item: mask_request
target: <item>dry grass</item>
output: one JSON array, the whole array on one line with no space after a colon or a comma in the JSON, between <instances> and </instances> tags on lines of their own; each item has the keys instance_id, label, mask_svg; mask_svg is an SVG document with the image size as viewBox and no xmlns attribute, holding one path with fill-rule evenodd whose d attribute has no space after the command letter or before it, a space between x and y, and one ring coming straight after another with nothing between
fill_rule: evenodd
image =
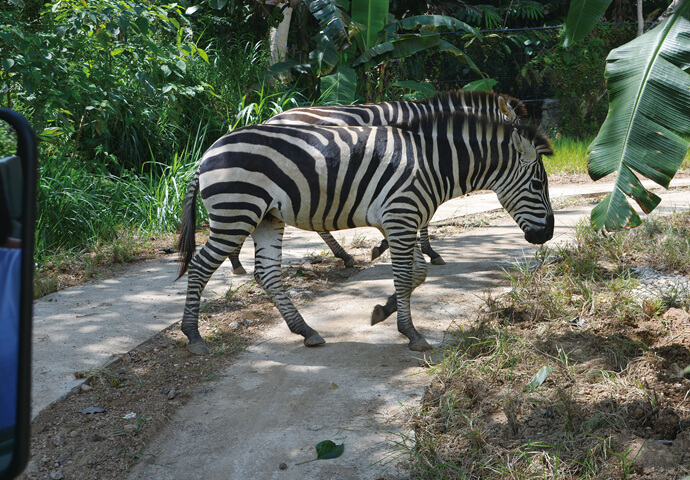
<instances>
[{"instance_id":1,"label":"dry grass","mask_svg":"<svg viewBox=\"0 0 690 480\"><path fill-rule=\"evenodd\" d=\"M682 370L690 361L690 314L676 306L688 308L688 292L678 288L673 305L661 295L641 299L634 266L647 265L664 272L687 273L690 266L690 215L676 214L666 217L654 217L637 230L603 235L581 224L574 244L539 250L535 257L505 270L511 291L486 298L485 307L475 323L456 327L455 340L447 349L441 362L432 367L435 378L413 418L416 442L406 441L411 450L415 478L448 479L530 478L551 479L679 479L690 474L690 381Z\"/></svg>"}]
</instances>

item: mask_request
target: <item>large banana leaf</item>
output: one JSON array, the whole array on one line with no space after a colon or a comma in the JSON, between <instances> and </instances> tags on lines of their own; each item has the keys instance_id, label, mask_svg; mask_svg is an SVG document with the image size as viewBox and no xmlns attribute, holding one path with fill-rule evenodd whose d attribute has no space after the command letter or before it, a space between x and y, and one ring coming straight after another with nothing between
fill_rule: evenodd
<instances>
[{"instance_id":1,"label":"large banana leaf","mask_svg":"<svg viewBox=\"0 0 690 480\"><path fill-rule=\"evenodd\" d=\"M571 0L564 31L565 38L564 42L564 46L569 46L583 39L594 27L600 18L605 12L612 0Z\"/></svg>"},{"instance_id":2,"label":"large banana leaf","mask_svg":"<svg viewBox=\"0 0 690 480\"><path fill-rule=\"evenodd\" d=\"M321 88L322 94L318 104L350 104L354 103L357 78L355 70L349 67L340 65L334 73L321 78Z\"/></svg>"},{"instance_id":3,"label":"large banana leaf","mask_svg":"<svg viewBox=\"0 0 690 480\"><path fill-rule=\"evenodd\" d=\"M417 34L405 35L387 42L381 43L366 51L354 61L353 66L357 66L361 64L375 64L380 62L389 58L402 58L412 54L432 47L439 46L440 40L440 36L437 32L433 34L419 35Z\"/></svg>"},{"instance_id":4,"label":"large banana leaf","mask_svg":"<svg viewBox=\"0 0 690 480\"><path fill-rule=\"evenodd\" d=\"M468 24L450 16L436 15L420 15L410 17L390 23L384 29L390 33L394 33L400 30L406 31L417 30L423 27L432 27L436 30L453 31L451 32L462 31L466 31L481 40L482 36L480 32Z\"/></svg>"},{"instance_id":5,"label":"large banana leaf","mask_svg":"<svg viewBox=\"0 0 690 480\"><path fill-rule=\"evenodd\" d=\"M609 113L597 137L589 147L588 169L592 179L597 180L614 172L618 172L613 192L592 211L591 221L595 228L617 229L639 225L641 219L627 201L626 195L635 199L645 213L651 212L661 200L643 187L634 172L638 172L666 188L681 164L690 144L681 135L690 135L690 76L686 71L690 62L690 0L682 0L673 14L656 28L611 52L607 59L606 73L609 99Z\"/></svg>"},{"instance_id":6,"label":"large banana leaf","mask_svg":"<svg viewBox=\"0 0 690 480\"><path fill-rule=\"evenodd\" d=\"M307 2L310 11L318 21L321 31L332 40L339 49L346 48L350 44L347 26L351 21L345 12L340 6L339 0L312 0Z\"/></svg>"},{"instance_id":7,"label":"large banana leaf","mask_svg":"<svg viewBox=\"0 0 690 480\"><path fill-rule=\"evenodd\" d=\"M379 39L379 35L384 26L388 23L389 7L389 0L351 0L351 9L352 21L361 24L367 28L362 32L364 48L369 49L378 43Z\"/></svg>"},{"instance_id":8,"label":"large banana leaf","mask_svg":"<svg viewBox=\"0 0 690 480\"><path fill-rule=\"evenodd\" d=\"M313 38L316 42L316 48L308 54L311 66L312 72L318 77L329 74L337 64L340 58L338 52L334 43L330 40L328 36L323 33L319 33Z\"/></svg>"},{"instance_id":9,"label":"large banana leaf","mask_svg":"<svg viewBox=\"0 0 690 480\"><path fill-rule=\"evenodd\" d=\"M449 53L453 55L468 66L477 73L481 74L480 70L472 60L464 52L448 42L441 39L440 33L435 33L423 34L406 34L380 44L366 51L356 59L352 65L357 66L363 64L374 64L379 63L390 58L403 58L424 50L435 47L439 47L441 51Z\"/></svg>"}]
</instances>

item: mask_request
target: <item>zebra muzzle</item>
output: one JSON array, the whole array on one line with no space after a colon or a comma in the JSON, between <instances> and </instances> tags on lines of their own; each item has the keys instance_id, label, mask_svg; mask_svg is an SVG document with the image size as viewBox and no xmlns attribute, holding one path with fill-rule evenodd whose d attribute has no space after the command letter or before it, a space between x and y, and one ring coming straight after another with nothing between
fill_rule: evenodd
<instances>
[{"instance_id":1,"label":"zebra muzzle","mask_svg":"<svg viewBox=\"0 0 690 480\"><path fill-rule=\"evenodd\" d=\"M546 224L541 228L536 228L532 227L524 230L524 235L527 242L534 244L544 244L553 237L554 227L554 217L551 213L546 219Z\"/></svg>"}]
</instances>

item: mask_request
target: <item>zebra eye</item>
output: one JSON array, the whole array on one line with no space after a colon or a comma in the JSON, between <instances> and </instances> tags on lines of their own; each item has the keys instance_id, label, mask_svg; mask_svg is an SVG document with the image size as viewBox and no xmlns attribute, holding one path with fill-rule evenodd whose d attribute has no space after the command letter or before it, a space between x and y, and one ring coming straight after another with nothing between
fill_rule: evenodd
<instances>
[{"instance_id":1,"label":"zebra eye","mask_svg":"<svg viewBox=\"0 0 690 480\"><path fill-rule=\"evenodd\" d=\"M536 179L532 179L531 182L531 186L533 190L535 190L539 191L543 189L543 184L540 180Z\"/></svg>"}]
</instances>

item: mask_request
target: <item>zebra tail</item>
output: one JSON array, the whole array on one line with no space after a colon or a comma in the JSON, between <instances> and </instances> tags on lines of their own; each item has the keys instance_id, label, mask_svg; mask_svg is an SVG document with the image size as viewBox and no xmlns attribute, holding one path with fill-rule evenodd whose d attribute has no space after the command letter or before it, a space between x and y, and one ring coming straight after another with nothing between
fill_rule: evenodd
<instances>
[{"instance_id":1,"label":"zebra tail","mask_svg":"<svg viewBox=\"0 0 690 480\"><path fill-rule=\"evenodd\" d=\"M182 277L187 270L188 266L192 259L195 252L196 245L195 240L196 218L196 200L199 187L199 172L198 169L188 187L187 193L183 202L181 228L180 229L180 235L177 247L179 255L180 269L179 274L175 281Z\"/></svg>"}]
</instances>

